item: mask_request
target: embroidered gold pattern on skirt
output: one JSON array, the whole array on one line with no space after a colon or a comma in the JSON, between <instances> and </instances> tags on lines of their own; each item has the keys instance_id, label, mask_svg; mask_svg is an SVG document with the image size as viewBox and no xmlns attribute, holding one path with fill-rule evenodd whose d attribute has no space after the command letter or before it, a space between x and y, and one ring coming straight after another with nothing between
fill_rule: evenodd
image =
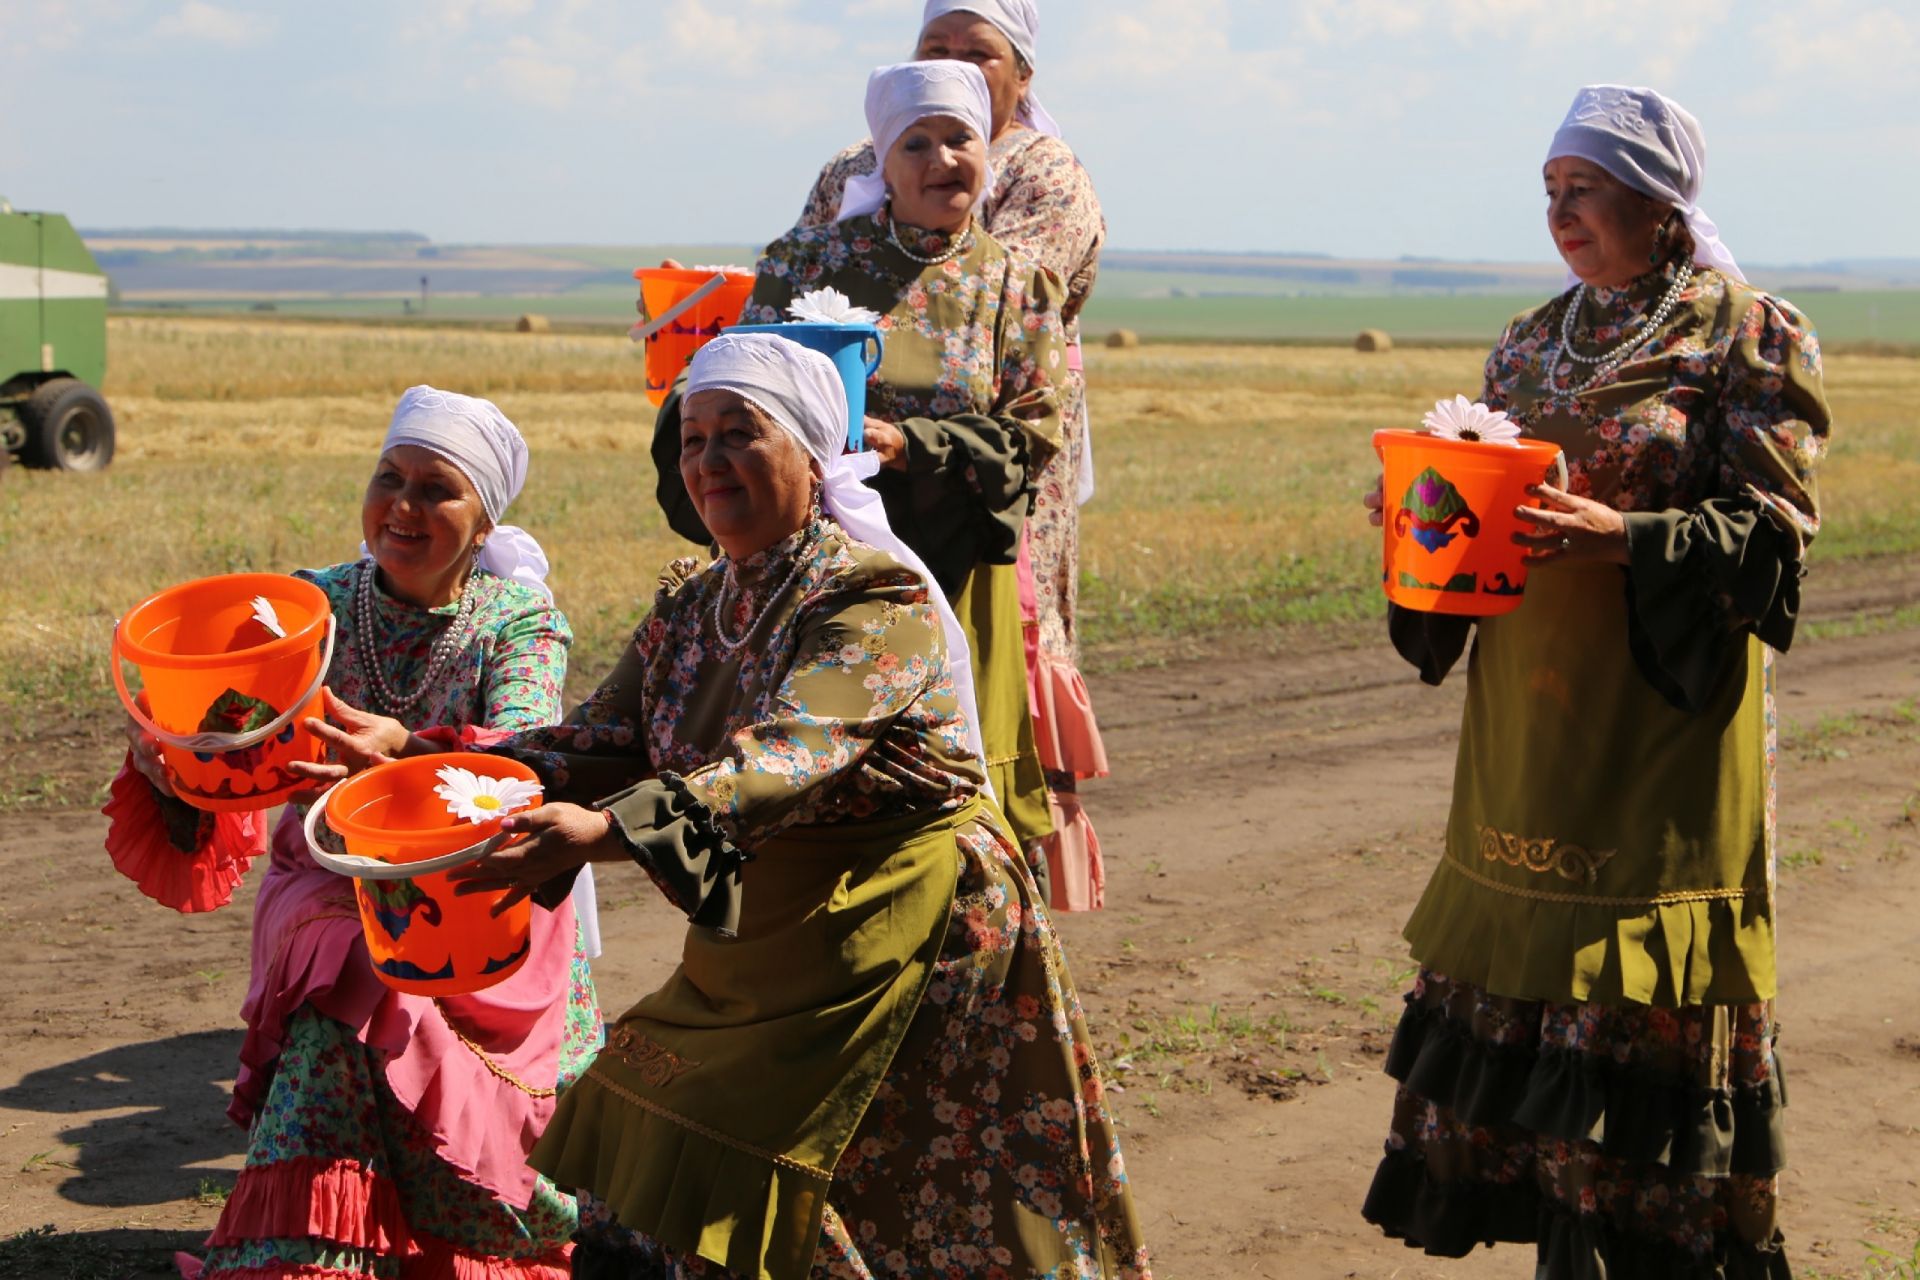
<instances>
[{"instance_id":1,"label":"embroidered gold pattern on skirt","mask_svg":"<svg viewBox=\"0 0 1920 1280\"><path fill-rule=\"evenodd\" d=\"M1555 872L1568 881L1590 885L1597 883L1599 869L1617 854L1617 850L1591 850L1575 843L1563 843L1552 837L1528 838L1482 825L1479 829L1481 856L1488 861L1499 861L1538 873Z\"/></svg>"},{"instance_id":2,"label":"embroidered gold pattern on skirt","mask_svg":"<svg viewBox=\"0 0 1920 1280\"><path fill-rule=\"evenodd\" d=\"M609 1036L606 1049L639 1072L646 1084L663 1089L684 1073L699 1066L699 1062L681 1057L629 1026L617 1026Z\"/></svg>"}]
</instances>

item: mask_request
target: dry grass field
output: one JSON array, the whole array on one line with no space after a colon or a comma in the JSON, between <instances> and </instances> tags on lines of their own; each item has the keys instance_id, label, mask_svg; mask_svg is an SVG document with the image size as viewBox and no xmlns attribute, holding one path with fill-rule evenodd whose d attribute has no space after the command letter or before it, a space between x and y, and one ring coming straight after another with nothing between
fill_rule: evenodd
<instances>
[{"instance_id":1,"label":"dry grass field","mask_svg":"<svg viewBox=\"0 0 1920 1280\"><path fill-rule=\"evenodd\" d=\"M529 486L514 512L549 548L558 598L576 626L575 687L600 671L638 617L660 563L683 550L656 513L645 441L653 410L642 395L639 357L623 336L538 335L270 321L129 318L112 321L109 393L120 422L120 456L96 477L10 472L0 484L0 547L10 565L0 626L0 730L16 741L47 724L84 720L110 708L106 645L116 613L158 587L206 573L328 564L354 554L358 494L397 392L419 380L494 397L529 436L535 459ZM1374 427L1411 424L1434 399L1478 386L1478 355L1467 350L1413 349L1372 356L1333 348L1156 345L1088 353L1100 495L1084 512L1084 627L1092 666L1133 665L1280 628L1372 618L1381 606L1369 572L1376 537L1356 515L1353 497L1373 471L1366 436ZM1906 409L1920 393L1920 359L1839 355L1829 375L1839 428L1824 480L1830 525L1817 554L1833 558L1911 551L1920 545L1920 433ZM25 801L38 785L13 761L0 779L0 805Z\"/></svg>"}]
</instances>

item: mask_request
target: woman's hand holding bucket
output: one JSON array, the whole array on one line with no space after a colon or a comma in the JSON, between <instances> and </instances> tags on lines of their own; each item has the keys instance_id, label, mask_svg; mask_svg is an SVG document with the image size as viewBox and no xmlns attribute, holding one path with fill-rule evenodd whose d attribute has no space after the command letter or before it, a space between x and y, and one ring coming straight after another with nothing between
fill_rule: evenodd
<instances>
[{"instance_id":1,"label":"woman's hand holding bucket","mask_svg":"<svg viewBox=\"0 0 1920 1280\"><path fill-rule=\"evenodd\" d=\"M460 895L506 890L506 895L492 909L495 916L529 896L542 884L592 862L625 860L629 853L608 812L556 801L506 818L500 822L500 831L521 837L473 863L446 873Z\"/></svg>"},{"instance_id":2,"label":"woman's hand holding bucket","mask_svg":"<svg viewBox=\"0 0 1920 1280\"><path fill-rule=\"evenodd\" d=\"M125 717L125 731L129 741L129 757L132 767L163 796L174 798L176 793L166 769L159 740L129 715ZM136 702L143 713L151 714L145 691L136 694Z\"/></svg>"},{"instance_id":3,"label":"woman's hand holding bucket","mask_svg":"<svg viewBox=\"0 0 1920 1280\"><path fill-rule=\"evenodd\" d=\"M1384 475L1377 476L1373 486L1363 497L1363 505L1367 510L1370 525L1376 528L1382 527L1384 523Z\"/></svg>"},{"instance_id":4,"label":"woman's hand holding bucket","mask_svg":"<svg viewBox=\"0 0 1920 1280\"><path fill-rule=\"evenodd\" d=\"M1527 560L1534 565L1566 559L1627 565L1629 561L1625 524L1621 513L1603 504L1567 492L1543 482L1529 487L1527 492L1550 505L1543 507L1519 506L1514 515L1531 528L1514 534L1511 541L1527 550Z\"/></svg>"},{"instance_id":5,"label":"woman's hand holding bucket","mask_svg":"<svg viewBox=\"0 0 1920 1280\"><path fill-rule=\"evenodd\" d=\"M864 447L879 456L882 467L902 471L907 470L906 443L904 433L895 424L866 414L863 418Z\"/></svg>"},{"instance_id":6,"label":"woman's hand holding bucket","mask_svg":"<svg viewBox=\"0 0 1920 1280\"><path fill-rule=\"evenodd\" d=\"M434 749L428 744L417 742L401 721L357 709L336 696L330 688L323 688L323 703L328 719L308 717L302 727L328 745L332 759L321 763L295 762L288 768L325 788L365 769L399 757ZM308 803L318 791L295 798Z\"/></svg>"}]
</instances>

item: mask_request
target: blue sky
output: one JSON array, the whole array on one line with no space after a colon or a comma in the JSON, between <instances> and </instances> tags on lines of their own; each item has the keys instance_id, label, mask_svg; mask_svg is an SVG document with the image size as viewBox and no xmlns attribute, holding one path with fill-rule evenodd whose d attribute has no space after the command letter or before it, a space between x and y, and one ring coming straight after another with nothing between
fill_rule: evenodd
<instances>
[{"instance_id":1,"label":"blue sky","mask_svg":"<svg viewBox=\"0 0 1920 1280\"><path fill-rule=\"evenodd\" d=\"M0 0L0 192L22 207L65 210L83 224L416 229L442 242L764 242L790 224L820 162L865 132L859 109L866 70L909 52L919 0L335 0L267 5L231 0ZM1546 260L1538 172L1542 151L1576 86L1592 80L1656 85L1700 116L1710 145L1705 203L1738 256L1775 263L1914 254L1920 217L1920 6L1902 0L1299 0L1044 0L1038 88L1094 176L1117 248L1308 250L1343 255Z\"/></svg>"}]
</instances>

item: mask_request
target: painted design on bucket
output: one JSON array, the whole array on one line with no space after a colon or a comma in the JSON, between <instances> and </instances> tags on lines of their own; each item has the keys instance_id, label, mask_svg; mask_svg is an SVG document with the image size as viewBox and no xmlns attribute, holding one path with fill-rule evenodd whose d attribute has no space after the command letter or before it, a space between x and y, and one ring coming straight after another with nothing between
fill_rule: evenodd
<instances>
[{"instance_id":1,"label":"painted design on bucket","mask_svg":"<svg viewBox=\"0 0 1920 1280\"><path fill-rule=\"evenodd\" d=\"M607 1049L639 1073L644 1082L653 1087L664 1088L681 1075L699 1066L699 1062L681 1057L629 1025L619 1025L613 1031L607 1040Z\"/></svg>"},{"instance_id":2,"label":"painted design on bucket","mask_svg":"<svg viewBox=\"0 0 1920 1280\"><path fill-rule=\"evenodd\" d=\"M1497 861L1543 875L1550 871L1571 882L1591 886L1597 884L1599 870L1617 854L1617 850L1591 850L1579 844L1560 841L1552 837L1524 837L1483 825L1478 827L1481 857L1488 862Z\"/></svg>"},{"instance_id":3,"label":"painted design on bucket","mask_svg":"<svg viewBox=\"0 0 1920 1280\"><path fill-rule=\"evenodd\" d=\"M1477 574L1470 572L1463 572L1455 575L1444 584L1424 582L1403 569L1398 575L1398 585L1402 588L1464 594L1474 594L1478 588Z\"/></svg>"},{"instance_id":4,"label":"painted design on bucket","mask_svg":"<svg viewBox=\"0 0 1920 1280\"><path fill-rule=\"evenodd\" d=\"M515 966L530 953L531 935L529 935L519 947L506 957L486 961L481 970L482 974L492 974L502 972Z\"/></svg>"},{"instance_id":5,"label":"painted design on bucket","mask_svg":"<svg viewBox=\"0 0 1920 1280\"><path fill-rule=\"evenodd\" d=\"M1493 581L1481 587L1482 593L1499 596L1519 596L1525 593L1525 583L1516 585L1511 582L1507 573L1502 571L1493 574Z\"/></svg>"},{"instance_id":6,"label":"painted design on bucket","mask_svg":"<svg viewBox=\"0 0 1920 1280\"><path fill-rule=\"evenodd\" d=\"M356 881L362 905L380 924L389 937L396 941L405 934L412 924L416 914L427 927L437 927L442 921L442 907L410 880L375 881Z\"/></svg>"},{"instance_id":7,"label":"painted design on bucket","mask_svg":"<svg viewBox=\"0 0 1920 1280\"><path fill-rule=\"evenodd\" d=\"M451 957L439 970L429 971L410 961L394 958L375 961L375 967L378 971L396 979L414 981L441 981L450 979L455 975Z\"/></svg>"},{"instance_id":8,"label":"painted design on bucket","mask_svg":"<svg viewBox=\"0 0 1920 1280\"><path fill-rule=\"evenodd\" d=\"M201 720L198 731L204 733L244 734L263 727L279 717L280 711L264 700L228 688L211 704ZM217 760L236 772L249 773L265 764L275 748L291 742L295 735L295 725L291 721L271 738L248 747L222 752L194 752L194 758L203 764ZM251 790L271 789L299 779L281 775L277 769L275 780L268 788L255 787ZM236 793L223 781L224 794L230 796L249 792Z\"/></svg>"},{"instance_id":9,"label":"painted design on bucket","mask_svg":"<svg viewBox=\"0 0 1920 1280\"><path fill-rule=\"evenodd\" d=\"M1395 534L1404 538L1411 531L1413 539L1429 552L1436 552L1450 544L1456 536L1477 537L1482 523L1452 484L1433 467L1427 467L1416 476L1403 497L1401 505L1394 518Z\"/></svg>"}]
</instances>

